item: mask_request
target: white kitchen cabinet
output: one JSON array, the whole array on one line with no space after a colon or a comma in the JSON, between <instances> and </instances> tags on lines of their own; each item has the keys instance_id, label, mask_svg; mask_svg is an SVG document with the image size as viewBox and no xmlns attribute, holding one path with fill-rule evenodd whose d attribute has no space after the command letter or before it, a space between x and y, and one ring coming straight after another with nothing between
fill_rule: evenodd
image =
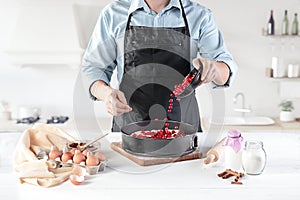
<instances>
[{"instance_id":1,"label":"white kitchen cabinet","mask_svg":"<svg viewBox=\"0 0 300 200\"><path fill-rule=\"evenodd\" d=\"M88 43L89 39L101 10L105 6L95 1L89 2L90 4L72 1L59 2L59 5L51 1L36 1L27 4L25 3L20 5L16 26L13 31L11 43L5 51L9 58L12 64L19 66L47 66L60 65L79 66L81 63L81 59Z\"/></svg>"}]
</instances>

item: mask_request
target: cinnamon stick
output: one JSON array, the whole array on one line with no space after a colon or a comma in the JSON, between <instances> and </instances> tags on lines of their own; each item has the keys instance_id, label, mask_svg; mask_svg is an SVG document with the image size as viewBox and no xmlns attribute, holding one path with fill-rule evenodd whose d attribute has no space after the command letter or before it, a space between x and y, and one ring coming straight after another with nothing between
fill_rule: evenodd
<instances>
[{"instance_id":1,"label":"cinnamon stick","mask_svg":"<svg viewBox=\"0 0 300 200\"><path fill-rule=\"evenodd\" d=\"M244 174L242 173L237 172L230 169L226 169L225 171L218 174L217 175L217 176L222 178L223 179L227 179L233 176L235 176L234 182L233 180L231 183L232 184L237 184L242 185L243 183L239 181L240 178L244 176Z\"/></svg>"},{"instance_id":2,"label":"cinnamon stick","mask_svg":"<svg viewBox=\"0 0 300 200\"><path fill-rule=\"evenodd\" d=\"M244 183L240 182L232 181L231 184L235 184L242 185Z\"/></svg>"},{"instance_id":3,"label":"cinnamon stick","mask_svg":"<svg viewBox=\"0 0 300 200\"><path fill-rule=\"evenodd\" d=\"M226 169L226 172L233 175L234 176L239 177L243 177L244 175L245 174L234 171L230 169Z\"/></svg>"}]
</instances>

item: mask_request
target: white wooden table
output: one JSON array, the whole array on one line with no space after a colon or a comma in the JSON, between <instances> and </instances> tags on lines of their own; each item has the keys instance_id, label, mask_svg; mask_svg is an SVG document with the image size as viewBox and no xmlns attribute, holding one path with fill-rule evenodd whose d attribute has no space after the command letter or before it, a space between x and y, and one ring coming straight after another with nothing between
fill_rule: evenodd
<instances>
[{"instance_id":1,"label":"white wooden table","mask_svg":"<svg viewBox=\"0 0 300 200\"><path fill-rule=\"evenodd\" d=\"M104 172L93 176L88 176L84 184L79 186L74 186L68 181L58 186L50 188L40 188L36 186L18 183L17 175L12 171L11 166L0 166L0 200L13 199L52 199L92 200L113 199L189 199L257 199L300 200L300 132L296 131L288 133L272 132L258 132L253 132L243 133L245 140L252 139L262 140L267 154L267 165L263 174L256 176L247 176L242 179L243 185L231 185L229 180L224 180L217 177L217 173L222 171L223 167L206 167L202 165L203 159L197 160L187 161L163 165L146 167L142 167L123 157L109 148L109 142L120 140L120 133L110 134L105 142L103 140L103 150L106 154L109 160L108 165ZM6 146L1 146L1 150Z\"/></svg>"}]
</instances>

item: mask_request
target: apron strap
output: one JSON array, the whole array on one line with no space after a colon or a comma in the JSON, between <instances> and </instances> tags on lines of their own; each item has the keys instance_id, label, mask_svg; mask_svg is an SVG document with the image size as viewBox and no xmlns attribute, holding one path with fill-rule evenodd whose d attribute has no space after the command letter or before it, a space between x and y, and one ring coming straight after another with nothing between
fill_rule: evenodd
<instances>
[{"instance_id":1,"label":"apron strap","mask_svg":"<svg viewBox=\"0 0 300 200\"><path fill-rule=\"evenodd\" d=\"M181 0L179 0L182 12L182 14L184 21L187 33L186 31L186 35L189 36L190 36L190 34L189 27L186 15L184 9L183 5Z\"/></svg>"},{"instance_id":2,"label":"apron strap","mask_svg":"<svg viewBox=\"0 0 300 200\"><path fill-rule=\"evenodd\" d=\"M126 31L129 30L131 20L133 13L131 13L128 17L127 23L126 26Z\"/></svg>"}]
</instances>

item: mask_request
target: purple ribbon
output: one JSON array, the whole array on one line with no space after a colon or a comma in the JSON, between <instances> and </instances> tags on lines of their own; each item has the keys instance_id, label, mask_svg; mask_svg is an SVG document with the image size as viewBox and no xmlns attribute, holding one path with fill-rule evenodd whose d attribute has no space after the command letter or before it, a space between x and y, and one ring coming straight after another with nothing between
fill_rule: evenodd
<instances>
[{"instance_id":1,"label":"purple ribbon","mask_svg":"<svg viewBox=\"0 0 300 200\"><path fill-rule=\"evenodd\" d=\"M243 137L242 137L240 132L236 130L230 130L228 133L227 137L223 145L224 146L229 146L233 148L233 149L236 153L239 152L242 147Z\"/></svg>"}]
</instances>

